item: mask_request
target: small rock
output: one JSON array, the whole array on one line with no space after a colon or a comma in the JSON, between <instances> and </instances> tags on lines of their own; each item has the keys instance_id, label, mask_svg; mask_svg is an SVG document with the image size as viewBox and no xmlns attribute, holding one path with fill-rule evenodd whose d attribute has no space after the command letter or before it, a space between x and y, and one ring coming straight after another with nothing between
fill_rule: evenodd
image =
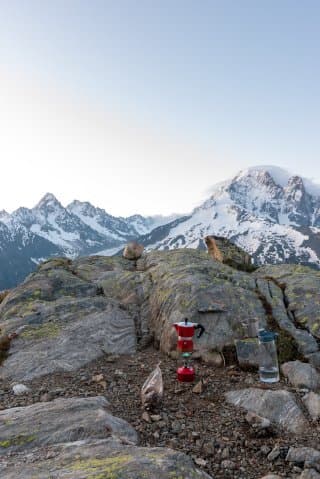
<instances>
[{"instance_id":1,"label":"small rock","mask_svg":"<svg viewBox=\"0 0 320 479\"><path fill-rule=\"evenodd\" d=\"M180 422L175 420L175 421L172 422L171 428L174 433L178 433L182 430Z\"/></svg>"},{"instance_id":2,"label":"small rock","mask_svg":"<svg viewBox=\"0 0 320 479\"><path fill-rule=\"evenodd\" d=\"M28 387L23 384L15 384L12 389L15 396L16 395L22 395L27 393L31 390Z\"/></svg>"},{"instance_id":3,"label":"small rock","mask_svg":"<svg viewBox=\"0 0 320 479\"><path fill-rule=\"evenodd\" d=\"M267 457L270 462L272 462L276 460L280 455L280 448L277 446L276 445L268 455Z\"/></svg>"},{"instance_id":4,"label":"small rock","mask_svg":"<svg viewBox=\"0 0 320 479\"><path fill-rule=\"evenodd\" d=\"M119 359L119 355L109 355L105 358L105 362L109 363L113 363L117 360Z\"/></svg>"},{"instance_id":5,"label":"small rock","mask_svg":"<svg viewBox=\"0 0 320 479\"><path fill-rule=\"evenodd\" d=\"M52 400L52 395L49 393L45 393L41 395L40 398L40 402L48 402Z\"/></svg>"},{"instance_id":6,"label":"small rock","mask_svg":"<svg viewBox=\"0 0 320 479\"><path fill-rule=\"evenodd\" d=\"M168 353L168 354L171 358L172 359L177 359L181 356L180 355L179 351L175 350L173 350Z\"/></svg>"},{"instance_id":7,"label":"small rock","mask_svg":"<svg viewBox=\"0 0 320 479\"><path fill-rule=\"evenodd\" d=\"M62 388L57 388L51 391L51 392L53 396L59 396L64 394L65 390Z\"/></svg>"},{"instance_id":8,"label":"small rock","mask_svg":"<svg viewBox=\"0 0 320 479\"><path fill-rule=\"evenodd\" d=\"M194 461L197 465L204 467L207 463L207 461L201 458L195 458Z\"/></svg>"},{"instance_id":9,"label":"small rock","mask_svg":"<svg viewBox=\"0 0 320 479\"><path fill-rule=\"evenodd\" d=\"M54 459L52 458L56 457L57 453L53 451L48 451L46 455L46 459Z\"/></svg>"},{"instance_id":10,"label":"small rock","mask_svg":"<svg viewBox=\"0 0 320 479\"><path fill-rule=\"evenodd\" d=\"M255 381L253 377L251 376L249 376L245 378L244 383L247 385L251 385L255 383Z\"/></svg>"},{"instance_id":11,"label":"small rock","mask_svg":"<svg viewBox=\"0 0 320 479\"><path fill-rule=\"evenodd\" d=\"M254 428L259 429L265 429L269 428L271 424L270 420L259 415L251 411L250 411L246 414L245 418L248 423Z\"/></svg>"},{"instance_id":12,"label":"small rock","mask_svg":"<svg viewBox=\"0 0 320 479\"><path fill-rule=\"evenodd\" d=\"M178 439L174 438L171 438L168 445L169 445L170 448L175 449L178 447L179 443Z\"/></svg>"},{"instance_id":13,"label":"small rock","mask_svg":"<svg viewBox=\"0 0 320 479\"><path fill-rule=\"evenodd\" d=\"M224 459L228 459L230 456L230 452L228 447L225 447L222 451L221 458Z\"/></svg>"},{"instance_id":14,"label":"small rock","mask_svg":"<svg viewBox=\"0 0 320 479\"><path fill-rule=\"evenodd\" d=\"M179 395L179 394L183 394L184 393L184 389L179 387L178 387L174 390L174 394Z\"/></svg>"},{"instance_id":15,"label":"small rock","mask_svg":"<svg viewBox=\"0 0 320 479\"><path fill-rule=\"evenodd\" d=\"M161 420L162 419L161 415L151 415L150 417L153 422L157 422Z\"/></svg>"},{"instance_id":16,"label":"small rock","mask_svg":"<svg viewBox=\"0 0 320 479\"><path fill-rule=\"evenodd\" d=\"M177 412L176 414L176 418L179 419L183 419L185 418L185 414L181 412Z\"/></svg>"},{"instance_id":17,"label":"small rock","mask_svg":"<svg viewBox=\"0 0 320 479\"><path fill-rule=\"evenodd\" d=\"M221 467L225 469L231 469L231 470L235 469L236 466L234 462L230 460L226 460L228 459L221 461Z\"/></svg>"},{"instance_id":18,"label":"small rock","mask_svg":"<svg viewBox=\"0 0 320 479\"><path fill-rule=\"evenodd\" d=\"M95 382L99 383L100 382L104 380L104 375L102 374L99 374L95 375L92 377L92 381Z\"/></svg>"},{"instance_id":19,"label":"small rock","mask_svg":"<svg viewBox=\"0 0 320 479\"><path fill-rule=\"evenodd\" d=\"M282 364L281 369L282 373L286 376L291 384L296 387L300 388L304 387L314 391L318 390L320 387L320 375L315 368L308 363L304 363L298 360L296 361L292 361Z\"/></svg>"},{"instance_id":20,"label":"small rock","mask_svg":"<svg viewBox=\"0 0 320 479\"><path fill-rule=\"evenodd\" d=\"M266 456L270 453L271 449L269 446L265 445L264 445L262 446L261 446L260 450L262 454Z\"/></svg>"},{"instance_id":21,"label":"small rock","mask_svg":"<svg viewBox=\"0 0 320 479\"><path fill-rule=\"evenodd\" d=\"M150 423L151 421L151 419L149 413L146 411L144 411L142 415L142 419L147 422Z\"/></svg>"},{"instance_id":22,"label":"small rock","mask_svg":"<svg viewBox=\"0 0 320 479\"><path fill-rule=\"evenodd\" d=\"M310 392L303 397L303 401L312 419L315 420L319 419L320 415L320 395L313 392Z\"/></svg>"},{"instance_id":23,"label":"small rock","mask_svg":"<svg viewBox=\"0 0 320 479\"><path fill-rule=\"evenodd\" d=\"M160 437L160 435L158 431L156 431L153 433L153 437L156 439L159 439Z\"/></svg>"},{"instance_id":24,"label":"small rock","mask_svg":"<svg viewBox=\"0 0 320 479\"><path fill-rule=\"evenodd\" d=\"M203 384L201 379L193 388L192 390L193 392L198 394L202 393L203 389Z\"/></svg>"},{"instance_id":25,"label":"small rock","mask_svg":"<svg viewBox=\"0 0 320 479\"><path fill-rule=\"evenodd\" d=\"M224 365L224 361L222 356L219 352L213 351L206 351L201 354L201 358L203 362L211 366L220 367L222 367Z\"/></svg>"},{"instance_id":26,"label":"small rock","mask_svg":"<svg viewBox=\"0 0 320 479\"><path fill-rule=\"evenodd\" d=\"M162 420L158 422L157 421L157 425L160 429L161 428L167 427L167 422L163 420Z\"/></svg>"},{"instance_id":27,"label":"small rock","mask_svg":"<svg viewBox=\"0 0 320 479\"><path fill-rule=\"evenodd\" d=\"M302 468L296 465L295 464L292 468L292 472L294 473L301 474L303 470Z\"/></svg>"},{"instance_id":28,"label":"small rock","mask_svg":"<svg viewBox=\"0 0 320 479\"><path fill-rule=\"evenodd\" d=\"M203 452L206 456L210 457L215 455L215 448L213 444L208 444L208 443L203 445Z\"/></svg>"}]
</instances>

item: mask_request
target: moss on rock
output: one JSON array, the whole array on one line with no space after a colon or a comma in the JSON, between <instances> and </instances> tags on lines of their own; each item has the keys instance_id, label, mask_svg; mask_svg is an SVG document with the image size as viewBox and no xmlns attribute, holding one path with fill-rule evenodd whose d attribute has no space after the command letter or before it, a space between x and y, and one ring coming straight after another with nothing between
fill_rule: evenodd
<instances>
[{"instance_id":1,"label":"moss on rock","mask_svg":"<svg viewBox=\"0 0 320 479\"><path fill-rule=\"evenodd\" d=\"M29 328L23 331L20 336L25 339L32 340L36 339L49 338L56 338L60 333L60 328L57 324L52 322L48 322L36 327Z\"/></svg>"},{"instance_id":2,"label":"moss on rock","mask_svg":"<svg viewBox=\"0 0 320 479\"><path fill-rule=\"evenodd\" d=\"M87 479L121 479L121 471L125 470L127 464L134 459L133 456L126 454L122 455L119 455L112 457L99 458L81 459L74 462L70 467L71 471L79 471L85 473Z\"/></svg>"},{"instance_id":3,"label":"moss on rock","mask_svg":"<svg viewBox=\"0 0 320 479\"><path fill-rule=\"evenodd\" d=\"M20 434L20 435L12 437L11 438L0 441L0 447L4 448L8 448L14 446L22 446L30 443L34 441L35 441L36 437L35 435L26 435Z\"/></svg>"}]
</instances>

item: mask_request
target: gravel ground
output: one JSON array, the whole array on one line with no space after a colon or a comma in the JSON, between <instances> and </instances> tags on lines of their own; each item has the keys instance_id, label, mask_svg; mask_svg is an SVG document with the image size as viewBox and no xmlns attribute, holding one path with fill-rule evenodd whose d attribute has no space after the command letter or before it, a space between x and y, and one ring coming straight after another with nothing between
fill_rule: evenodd
<instances>
[{"instance_id":1,"label":"gravel ground","mask_svg":"<svg viewBox=\"0 0 320 479\"><path fill-rule=\"evenodd\" d=\"M23 406L39 401L47 401L59 397L90 396L103 395L110 401L112 413L126 420L136 428L140 436L140 444L147 446L165 446L180 450L191 456L199 467L218 479L223 478L256 479L270 472L286 477L298 477L301 471L299 467L285 462L286 452L290 446L306 446L319 448L320 423L312 424L305 434L298 437L276 430L272 433L256 433L245 420L245 413L228 404L224 399L224 393L229 390L247 387L265 387L259 382L257 373L242 371L235 365L218 368L194 360L197 376L194 383L179 383L176 379L176 371L179 361L171 359L151 348L132 356L107 356L86 366L75 373L63 373L46 376L25 384L31 388L31 392L23 396L13 396L12 385L0 381L0 408ZM140 394L143 382L160 360L164 381L164 398L160 408L143 415ZM282 381L267 388L273 389L284 388L296 393L298 400L303 396L304 391L297 391ZM270 460L269 452L276 447L280 447L280 455L274 460ZM202 393L193 392L193 387L202 380Z\"/></svg>"}]
</instances>

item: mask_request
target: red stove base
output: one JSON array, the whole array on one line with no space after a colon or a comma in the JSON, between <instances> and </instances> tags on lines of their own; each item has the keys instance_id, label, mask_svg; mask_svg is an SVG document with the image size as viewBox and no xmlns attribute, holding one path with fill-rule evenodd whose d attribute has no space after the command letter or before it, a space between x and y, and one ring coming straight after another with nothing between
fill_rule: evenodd
<instances>
[{"instance_id":1,"label":"red stove base","mask_svg":"<svg viewBox=\"0 0 320 479\"><path fill-rule=\"evenodd\" d=\"M184 366L177 369L177 375L178 381L183 382L193 382L195 378L195 372L194 368Z\"/></svg>"}]
</instances>

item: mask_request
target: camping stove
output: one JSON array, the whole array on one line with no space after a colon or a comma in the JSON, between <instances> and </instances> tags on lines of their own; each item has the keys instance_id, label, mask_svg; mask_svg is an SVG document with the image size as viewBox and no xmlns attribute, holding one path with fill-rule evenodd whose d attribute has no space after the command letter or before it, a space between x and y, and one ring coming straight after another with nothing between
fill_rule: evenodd
<instances>
[{"instance_id":1,"label":"camping stove","mask_svg":"<svg viewBox=\"0 0 320 479\"><path fill-rule=\"evenodd\" d=\"M195 370L190 364L191 357L193 352L193 338L195 330L199 329L199 333L197 334L197 338L200 338L205 330L205 329L201 324L189 322L186 317L185 320L179 323L174 323L174 326L177 332L178 336L177 349L181 353L184 360L184 366L177 368L177 377L178 381L183 382L190 382L194 381L195 377Z\"/></svg>"}]
</instances>

